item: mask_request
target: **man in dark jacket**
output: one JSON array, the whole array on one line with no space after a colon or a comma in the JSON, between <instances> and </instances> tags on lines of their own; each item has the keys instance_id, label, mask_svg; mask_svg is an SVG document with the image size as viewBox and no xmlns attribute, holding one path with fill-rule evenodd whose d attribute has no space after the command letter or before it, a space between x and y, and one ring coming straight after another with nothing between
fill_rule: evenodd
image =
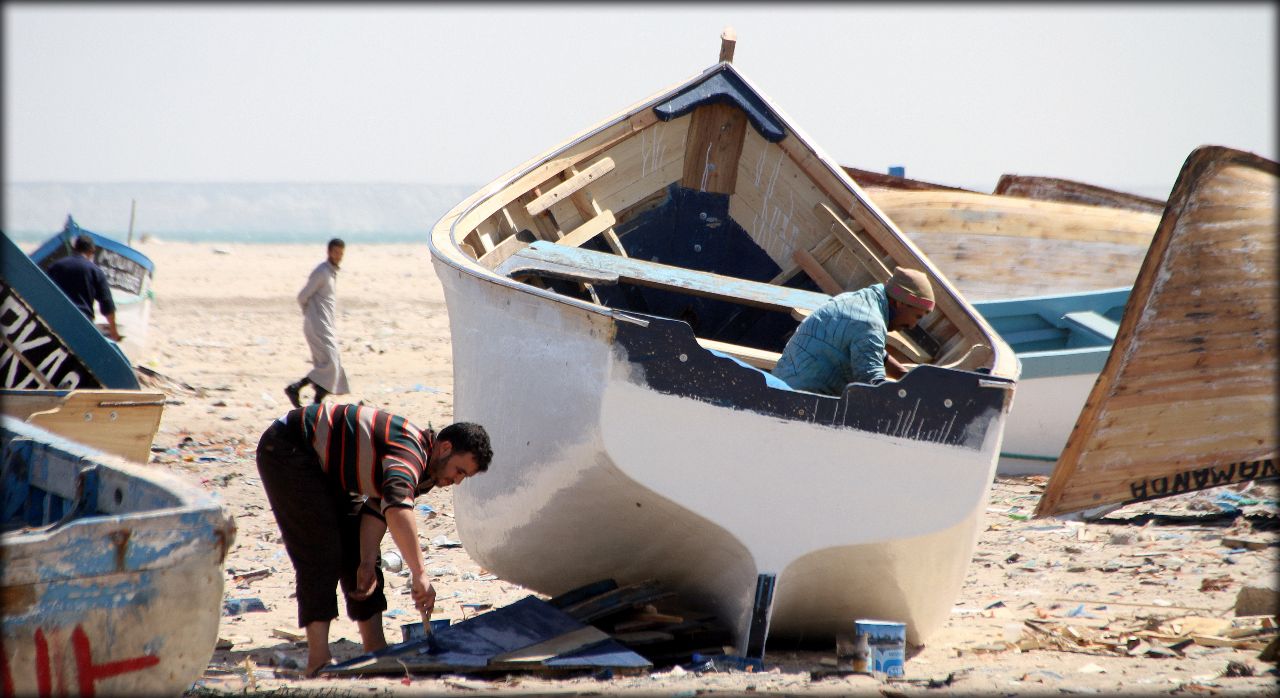
<instances>
[{"instance_id":1,"label":"man in dark jacket","mask_svg":"<svg viewBox=\"0 0 1280 698\"><path fill-rule=\"evenodd\" d=\"M73 254L58 260L49 266L46 272L49 277L92 323L94 316L94 305L95 299L108 324L107 336L116 341L120 340L115 318L115 306L105 273L92 261L97 247L89 236L79 235L73 242Z\"/></svg>"}]
</instances>

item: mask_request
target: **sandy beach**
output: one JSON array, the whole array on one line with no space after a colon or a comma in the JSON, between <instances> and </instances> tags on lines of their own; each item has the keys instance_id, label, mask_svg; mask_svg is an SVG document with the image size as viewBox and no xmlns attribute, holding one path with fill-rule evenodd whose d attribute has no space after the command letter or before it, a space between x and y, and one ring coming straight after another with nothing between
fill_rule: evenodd
<instances>
[{"instance_id":1,"label":"sandy beach","mask_svg":"<svg viewBox=\"0 0 1280 698\"><path fill-rule=\"evenodd\" d=\"M1275 531L1258 511L1275 511L1275 484L1226 490L1252 505L1228 523L1217 517L1219 490L1128 507L1108 515L1108 523L1029 519L1045 481L1044 477L996 478L975 558L946 627L906 662L906 680L886 682L867 676L813 676L834 664L835 649L769 650L766 673L693 673L678 669L601 681L590 677L555 680L520 674L490 681L453 676L382 677L373 679L301 679L286 670L305 660L305 647L285 637L297 629L293 572L257 476L254 452L261 431L290 407L281 389L310 369L295 295L324 252L323 239L309 246L182 243L148 240L137 246L156 263L155 296L147 354L133 359L173 381L152 457L154 466L182 473L216 494L236 519L239 531L227 561L226 598L259 597L268 611L224 616L219 635L224 642L193 691L200 694L299 689L332 695L393 693L502 694L655 694L685 696L752 692L807 695L1024 694L1073 693L1275 695L1275 666L1259 660L1256 647L1196 641L1177 646L1180 636L1222 637L1266 622L1259 618L1232 621L1240 589L1276 583ZM343 402L361 401L439 428L451 423L453 395L449 326L443 295L424 243L411 245L348 245L338 282L338 320L342 357L353 389ZM438 596L436 617L460 620L474 612L466 604L506 605L534 592L490 576L461 549L437 544L457 539L449 489L418 499L435 511L421 513L420 534ZM415 619L404 577L390 575L389 610L383 621L389 641L399 640L401 623ZM361 655L355 623L341 616L330 631L337 660ZM1178 513L1191 517L1177 526L1158 521L1140 525L1143 513ZM1233 538L1262 544L1232 548Z\"/></svg>"}]
</instances>

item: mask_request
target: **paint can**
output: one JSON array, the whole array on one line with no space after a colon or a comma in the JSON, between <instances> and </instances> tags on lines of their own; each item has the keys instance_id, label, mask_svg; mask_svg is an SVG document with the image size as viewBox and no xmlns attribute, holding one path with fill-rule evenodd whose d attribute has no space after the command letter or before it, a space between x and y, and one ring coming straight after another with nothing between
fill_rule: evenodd
<instances>
[{"instance_id":1,"label":"paint can","mask_svg":"<svg viewBox=\"0 0 1280 698\"><path fill-rule=\"evenodd\" d=\"M402 624L401 628L402 634L402 642L408 642L425 638L423 631L423 623L420 621L415 622ZM430 628L433 633L448 627L451 623L450 619L430 620Z\"/></svg>"},{"instance_id":2,"label":"paint can","mask_svg":"<svg viewBox=\"0 0 1280 698\"><path fill-rule=\"evenodd\" d=\"M854 636L854 667L857 671L857 655L860 648L867 647L866 672L887 676L903 676L905 655L905 624L891 621L860 619L855 621Z\"/></svg>"}]
</instances>

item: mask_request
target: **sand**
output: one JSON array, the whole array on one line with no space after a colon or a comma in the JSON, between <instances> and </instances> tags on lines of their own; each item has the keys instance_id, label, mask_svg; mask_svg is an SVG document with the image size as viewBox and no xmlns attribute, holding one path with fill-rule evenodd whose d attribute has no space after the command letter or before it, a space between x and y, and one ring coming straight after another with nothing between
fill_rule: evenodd
<instances>
[{"instance_id":1,"label":"sand","mask_svg":"<svg viewBox=\"0 0 1280 698\"><path fill-rule=\"evenodd\" d=\"M1144 526L1021 519L1033 509L1045 478L997 478L977 552L947 626L906 662L906 681L885 682L868 676L812 678L811 671L829 668L835 649L770 650L765 674L667 671L600 681L589 677L555 680L519 675L491 681L459 677L395 677L304 680L276 668L305 661L305 647L275 634L276 629L297 632L293 572L259 482L253 454L260 433L289 407L281 389L310 369L295 295L323 252L323 241L310 246L147 242L138 246L156 262L155 301L147 353L136 361L195 390L173 389L153 451L154 466L185 474L218 496L235 518L239 529L227 562L227 598L259 597L269 610L224 617L219 634L231 647L215 652L197 693L226 693L287 688L366 696L384 692L480 694L658 694L683 696L748 692L816 695L949 694L1170 693L1275 694L1274 667L1258 660L1258 650L1192 644L1170 657L1119 655L1087 640L1118 629L1169 628L1168 622L1186 615L1229 619L1241 586L1274 583L1277 547L1230 553L1223 536L1273 541L1274 532L1252 530L1244 516L1227 528L1212 525ZM353 390L343 401L362 401L441 428L451 422L453 393L449 328L443 294L423 245L348 245L338 284L338 321L342 355ZM439 598L436 617L460 620L474 612L462 604L506 605L534 592L489 576L462 548L429 544L439 537L456 540L451 494L444 489L417 500L435 510L420 520L420 533ZM397 641L402 623L416 619L402 577L393 576L384 626L389 640ZM1061 638L1067 625L1087 641L1030 650L1025 621L1040 621ZM1147 511L1214 509L1215 492L1119 510L1111 518ZM355 624L341 616L330 632L334 655L340 660L361 654ZM1254 485L1242 494L1275 500L1276 487ZM1253 677L1223 676L1229 662L1240 662ZM268 575L236 584L233 574L264 569Z\"/></svg>"}]
</instances>

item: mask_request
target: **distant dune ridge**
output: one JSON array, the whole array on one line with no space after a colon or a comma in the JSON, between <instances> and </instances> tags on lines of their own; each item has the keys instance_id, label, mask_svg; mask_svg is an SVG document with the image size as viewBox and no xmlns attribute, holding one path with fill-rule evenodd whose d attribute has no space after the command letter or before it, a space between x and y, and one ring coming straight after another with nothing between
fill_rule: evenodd
<instances>
[{"instance_id":1,"label":"distant dune ridge","mask_svg":"<svg viewBox=\"0 0 1280 698\"><path fill-rule=\"evenodd\" d=\"M171 240L220 240L250 242L301 242L340 234L361 241L405 242L425 238L432 224L453 206L478 188L474 185L443 185L392 183L52 183L29 182L4 184L4 231L17 240L42 239L61 229L68 213L87 229L121 239L128 233L131 200L138 201L134 237L144 234Z\"/></svg>"}]
</instances>

